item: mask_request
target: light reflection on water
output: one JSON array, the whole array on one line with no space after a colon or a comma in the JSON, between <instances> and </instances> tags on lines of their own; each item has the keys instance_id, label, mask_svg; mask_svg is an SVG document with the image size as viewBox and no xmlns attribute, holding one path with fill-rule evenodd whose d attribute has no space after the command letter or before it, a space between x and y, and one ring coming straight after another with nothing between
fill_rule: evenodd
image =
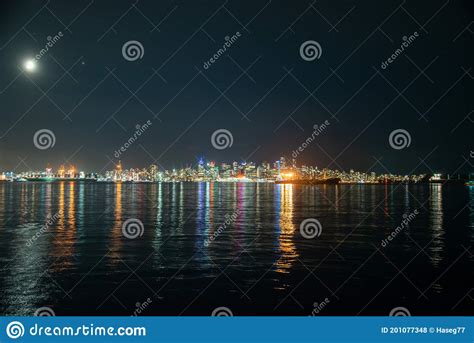
<instances>
[{"instance_id":1,"label":"light reflection on water","mask_svg":"<svg viewBox=\"0 0 474 343\"><path fill-rule=\"evenodd\" d=\"M400 268L419 253L409 277L422 289L435 280L429 290L439 295L452 291L455 283L467 284L464 279L436 278L458 255L460 244L471 245L474 237L474 187L431 185L409 186L401 185L359 186L309 186L233 183L93 184L78 182L53 183L0 183L0 312L8 314L32 314L37 307L48 305L63 309L68 304L87 304L92 313L101 313L104 296L114 290L136 270L136 284L119 289L128 297L136 291L145 292L160 290L160 297L188 305L211 281L219 288L206 297L225 303L228 298L247 290L257 293L252 299L267 304L282 298L315 267L320 278L332 289L339 288L390 232L400 224L404 215L417 210L421 213L383 250L387 257ZM386 271L392 268L387 260L380 257L353 276L354 289L344 288L349 298L361 297L361 304L374 296L360 289L373 287L376 292L393 276ZM306 218L316 218L324 225L321 236L311 240L301 238L298 225ZM145 234L137 240L128 240L122 236L122 223L129 218L139 218L144 224ZM203 243L237 210L238 215L208 247ZM27 247L27 242L56 214L56 219ZM463 262L472 270L472 260ZM338 254L331 252L335 246Z\"/></svg>"},{"instance_id":2,"label":"light reflection on water","mask_svg":"<svg viewBox=\"0 0 474 343\"><path fill-rule=\"evenodd\" d=\"M430 214L431 212L430 221L430 227L432 231L432 236L433 244L431 245L429 250L431 253L430 255L432 263L436 266L442 261L442 254L445 247L443 237L445 233L443 226L443 199L442 194L443 192L443 188L441 184L432 184L430 188Z\"/></svg>"},{"instance_id":3,"label":"light reflection on water","mask_svg":"<svg viewBox=\"0 0 474 343\"><path fill-rule=\"evenodd\" d=\"M122 244L122 240L120 239L122 235L122 225L124 220L127 220L122 218L122 183L117 183L115 188L115 192L114 199L115 197L114 208L114 217L113 228L111 232L110 243L111 241L109 257L111 265L114 265L118 263L120 258L120 252Z\"/></svg>"},{"instance_id":4,"label":"light reflection on water","mask_svg":"<svg viewBox=\"0 0 474 343\"><path fill-rule=\"evenodd\" d=\"M276 202L278 208L279 206L278 217L279 247L282 255L278 260L276 264L276 271L282 273L288 273L292 266L298 256L293 239L295 232L295 226L293 222L293 185L278 185L277 188L278 199Z\"/></svg>"}]
</instances>

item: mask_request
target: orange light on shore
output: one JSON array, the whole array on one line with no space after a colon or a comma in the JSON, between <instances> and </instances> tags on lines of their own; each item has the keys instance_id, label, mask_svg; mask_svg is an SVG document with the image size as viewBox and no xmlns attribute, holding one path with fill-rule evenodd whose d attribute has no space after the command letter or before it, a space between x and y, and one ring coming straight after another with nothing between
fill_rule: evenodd
<instances>
[{"instance_id":1,"label":"orange light on shore","mask_svg":"<svg viewBox=\"0 0 474 343\"><path fill-rule=\"evenodd\" d=\"M69 168L68 172L69 176L74 176L76 172L76 170L75 166L71 165Z\"/></svg>"},{"instance_id":2,"label":"orange light on shore","mask_svg":"<svg viewBox=\"0 0 474 343\"><path fill-rule=\"evenodd\" d=\"M292 172L284 172L286 173L281 173L282 178L290 179L294 177L294 173Z\"/></svg>"},{"instance_id":3,"label":"orange light on shore","mask_svg":"<svg viewBox=\"0 0 474 343\"><path fill-rule=\"evenodd\" d=\"M59 178L60 177L64 177L65 173L65 169L64 165L61 165L58 171Z\"/></svg>"}]
</instances>

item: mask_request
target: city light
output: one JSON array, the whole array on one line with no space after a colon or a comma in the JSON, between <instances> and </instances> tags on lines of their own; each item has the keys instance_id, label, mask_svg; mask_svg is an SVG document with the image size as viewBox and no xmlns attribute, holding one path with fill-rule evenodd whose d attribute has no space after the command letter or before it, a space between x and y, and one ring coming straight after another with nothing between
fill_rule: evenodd
<instances>
[{"instance_id":1,"label":"city light","mask_svg":"<svg viewBox=\"0 0 474 343\"><path fill-rule=\"evenodd\" d=\"M438 182L442 180L439 174L431 178L426 175L407 175L377 174L373 172L343 171L324 168L320 169L315 166L297 166L295 159L290 163L282 157L273 163L265 162L258 164L254 162L239 162L235 161L231 163L200 160L194 167L167 170L159 169L157 165L152 165L146 168L123 168L121 161L117 162L113 170L102 173L87 173L78 169L72 165L67 168L62 164L55 172L49 165L44 171L30 171L18 173L3 173L2 179L10 181L24 181L85 180L97 182L237 182L256 182L306 184L382 184L397 183Z\"/></svg>"},{"instance_id":2,"label":"city light","mask_svg":"<svg viewBox=\"0 0 474 343\"><path fill-rule=\"evenodd\" d=\"M281 173L282 178L287 179L292 179L294 177L294 173L292 172L284 172L286 173Z\"/></svg>"}]
</instances>

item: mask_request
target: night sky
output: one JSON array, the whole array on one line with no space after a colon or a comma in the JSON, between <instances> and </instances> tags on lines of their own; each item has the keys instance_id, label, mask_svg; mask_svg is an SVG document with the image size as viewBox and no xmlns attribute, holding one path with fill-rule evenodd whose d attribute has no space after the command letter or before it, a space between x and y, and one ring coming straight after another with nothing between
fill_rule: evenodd
<instances>
[{"instance_id":1,"label":"night sky","mask_svg":"<svg viewBox=\"0 0 474 343\"><path fill-rule=\"evenodd\" d=\"M151 121L152 125L120 158L125 168L147 166L154 162L165 169L195 164L199 158L221 161L273 161L284 155L288 158L312 134L314 124L331 123L297 159L298 163L339 169L398 173L467 172L472 170L474 103L472 62L474 58L474 6L471 0L397 1L223 1L27 1L12 0L0 2L0 171L21 171L73 163L82 171L101 171L113 168L114 154L134 133L136 125ZM211 145L211 135L218 129L228 129L233 135L233 146L218 151ZM45 150L35 148L33 137L39 129L50 129L55 135L55 146ZM389 145L389 136L394 129L405 129L411 136L411 146L398 150ZM317 41L322 49L321 58L306 62L300 55L300 46L307 40ZM122 54L122 45L131 40L139 41L144 49L143 58L128 62ZM24 61L35 57L59 31L63 36L39 59L35 72L24 72ZM384 70L381 66L400 46L404 37L415 33L419 36ZM236 31L241 35L207 70L203 66Z\"/></svg>"}]
</instances>

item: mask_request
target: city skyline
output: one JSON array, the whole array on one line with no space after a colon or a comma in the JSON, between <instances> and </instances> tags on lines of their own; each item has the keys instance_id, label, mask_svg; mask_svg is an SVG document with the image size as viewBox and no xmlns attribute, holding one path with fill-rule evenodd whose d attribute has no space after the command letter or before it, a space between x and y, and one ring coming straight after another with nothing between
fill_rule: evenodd
<instances>
[{"instance_id":1,"label":"city skyline","mask_svg":"<svg viewBox=\"0 0 474 343\"><path fill-rule=\"evenodd\" d=\"M155 164L139 167L124 167L120 160L111 170L85 172L72 164L62 165L56 170L49 165L44 170L31 170L19 172L10 172L0 171L0 180L40 180L87 179L97 181L119 182L124 181L172 182L193 181L220 181L241 182L252 181L256 182L315 181L336 180L342 183L375 183L398 182L417 182L433 180L442 181L444 176L440 173L408 174L395 174L388 171L379 174L372 171L359 171L351 169L347 171L307 165L298 165L296 159L288 160L283 157L273 162L265 161L258 163L252 161L242 162L232 161L234 162L212 161L201 158L197 164L181 168L165 169ZM461 175L450 175L453 179L457 178L461 179ZM467 174L462 178L467 180Z\"/></svg>"}]
</instances>

